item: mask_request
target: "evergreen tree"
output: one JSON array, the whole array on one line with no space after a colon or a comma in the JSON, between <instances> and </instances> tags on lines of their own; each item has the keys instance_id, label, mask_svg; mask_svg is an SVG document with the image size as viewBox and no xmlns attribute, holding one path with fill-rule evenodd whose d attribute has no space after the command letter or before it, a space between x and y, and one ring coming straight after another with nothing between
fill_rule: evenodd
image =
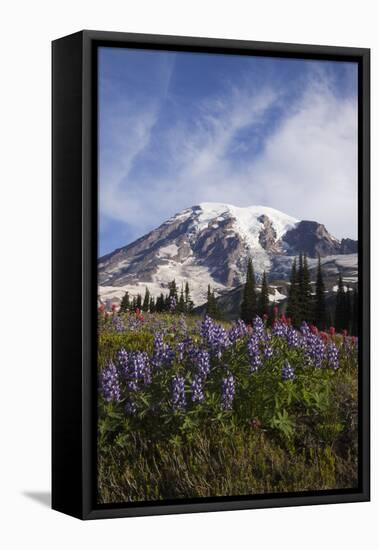
<instances>
[{"instance_id":1,"label":"evergreen tree","mask_svg":"<svg viewBox=\"0 0 379 550\"><path fill-rule=\"evenodd\" d=\"M292 264L289 293L288 294L288 298L286 314L291 320L293 326L299 326L300 322L299 315L299 292L298 277L297 262L295 258Z\"/></svg>"},{"instance_id":2,"label":"evergreen tree","mask_svg":"<svg viewBox=\"0 0 379 550\"><path fill-rule=\"evenodd\" d=\"M312 319L312 290L310 282L310 276L308 266L308 262L305 253L302 259L302 274L300 288L300 301L299 299L301 314L301 320L309 323Z\"/></svg>"},{"instance_id":3,"label":"evergreen tree","mask_svg":"<svg viewBox=\"0 0 379 550\"><path fill-rule=\"evenodd\" d=\"M193 309L193 302L190 294L190 290L188 282L188 280L185 285L185 309L186 313L191 313Z\"/></svg>"},{"instance_id":4,"label":"evergreen tree","mask_svg":"<svg viewBox=\"0 0 379 550\"><path fill-rule=\"evenodd\" d=\"M241 319L246 323L251 323L257 313L257 307L256 286L254 270L252 261L249 257L247 269L246 281L243 293L243 297L241 305Z\"/></svg>"},{"instance_id":5,"label":"evergreen tree","mask_svg":"<svg viewBox=\"0 0 379 550\"><path fill-rule=\"evenodd\" d=\"M147 312L149 310L150 298L150 293L147 287L146 286L145 294L142 306L143 311Z\"/></svg>"},{"instance_id":6,"label":"evergreen tree","mask_svg":"<svg viewBox=\"0 0 379 550\"><path fill-rule=\"evenodd\" d=\"M153 313L155 312L155 300L153 296L150 299L149 306L149 310L152 314Z\"/></svg>"},{"instance_id":7,"label":"evergreen tree","mask_svg":"<svg viewBox=\"0 0 379 550\"><path fill-rule=\"evenodd\" d=\"M332 312L331 308L327 308L326 315L326 328L331 328L329 327L333 326L333 319Z\"/></svg>"},{"instance_id":8,"label":"evergreen tree","mask_svg":"<svg viewBox=\"0 0 379 550\"><path fill-rule=\"evenodd\" d=\"M338 286L336 297L335 312L334 321L334 325L337 332L341 332L345 327L346 301L345 296L345 292L342 277L340 273L339 277Z\"/></svg>"},{"instance_id":9,"label":"evergreen tree","mask_svg":"<svg viewBox=\"0 0 379 550\"><path fill-rule=\"evenodd\" d=\"M136 303L136 309L137 309L141 310L142 304L142 297L139 293L137 296Z\"/></svg>"},{"instance_id":10,"label":"evergreen tree","mask_svg":"<svg viewBox=\"0 0 379 550\"><path fill-rule=\"evenodd\" d=\"M185 311L185 303L183 287L181 289L180 296L178 304L177 311L180 313L184 313Z\"/></svg>"},{"instance_id":11,"label":"evergreen tree","mask_svg":"<svg viewBox=\"0 0 379 550\"><path fill-rule=\"evenodd\" d=\"M316 326L321 330L325 330L326 326L326 314L325 291L325 286L323 281L323 277L321 265L321 260L319 255L318 260L318 264L316 282L316 291L314 309L314 321Z\"/></svg>"},{"instance_id":12,"label":"evergreen tree","mask_svg":"<svg viewBox=\"0 0 379 550\"><path fill-rule=\"evenodd\" d=\"M164 296L162 292L158 298L157 297L155 308L157 312L162 312L164 309Z\"/></svg>"},{"instance_id":13,"label":"evergreen tree","mask_svg":"<svg viewBox=\"0 0 379 550\"><path fill-rule=\"evenodd\" d=\"M258 313L261 317L266 314L267 315L268 315L269 309L269 296L267 279L266 275L266 271L264 271L263 275L261 288L261 292L258 298Z\"/></svg>"},{"instance_id":14,"label":"evergreen tree","mask_svg":"<svg viewBox=\"0 0 379 550\"><path fill-rule=\"evenodd\" d=\"M169 283L169 298L175 298L176 302L178 301L178 294L176 282L174 279L173 281Z\"/></svg>"},{"instance_id":15,"label":"evergreen tree","mask_svg":"<svg viewBox=\"0 0 379 550\"><path fill-rule=\"evenodd\" d=\"M130 300L129 293L126 291L121 301L120 308L120 313L124 313L128 311L130 308Z\"/></svg>"},{"instance_id":16,"label":"evergreen tree","mask_svg":"<svg viewBox=\"0 0 379 550\"><path fill-rule=\"evenodd\" d=\"M348 287L346 293L345 291L344 308L344 325L343 329L346 329L350 334L351 328L351 301L350 296L351 292L349 287Z\"/></svg>"},{"instance_id":17,"label":"evergreen tree","mask_svg":"<svg viewBox=\"0 0 379 550\"><path fill-rule=\"evenodd\" d=\"M135 311L137 306L137 300L135 296L134 295L132 302L132 308L131 306L132 311Z\"/></svg>"},{"instance_id":18,"label":"evergreen tree","mask_svg":"<svg viewBox=\"0 0 379 550\"><path fill-rule=\"evenodd\" d=\"M297 283L299 291L299 295L300 294L300 290L303 284L303 256L301 252L299 255L298 263L297 278Z\"/></svg>"},{"instance_id":19,"label":"evergreen tree","mask_svg":"<svg viewBox=\"0 0 379 550\"><path fill-rule=\"evenodd\" d=\"M208 284L207 295L206 310L206 314L211 317L215 317L215 305L216 307L214 292L212 292L210 284L209 286Z\"/></svg>"}]
</instances>

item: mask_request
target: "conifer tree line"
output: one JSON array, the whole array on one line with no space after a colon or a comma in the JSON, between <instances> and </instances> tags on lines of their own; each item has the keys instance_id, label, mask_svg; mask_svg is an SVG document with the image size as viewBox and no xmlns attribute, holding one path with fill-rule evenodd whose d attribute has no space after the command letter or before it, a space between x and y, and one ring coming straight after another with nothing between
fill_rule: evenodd
<instances>
[{"instance_id":1,"label":"conifer tree line","mask_svg":"<svg viewBox=\"0 0 379 550\"><path fill-rule=\"evenodd\" d=\"M147 286L145 292L143 299L141 294L131 297L128 291L126 291L121 301L119 312L123 313L130 311L142 310L142 311L151 313L168 311L191 314L194 306L191 296L190 289L188 282L181 286L180 292L175 280L172 280L168 286L168 293L164 294L163 292L157 297L152 296Z\"/></svg>"},{"instance_id":2,"label":"conifer tree line","mask_svg":"<svg viewBox=\"0 0 379 550\"><path fill-rule=\"evenodd\" d=\"M286 309L286 317L291 319L292 326L299 327L303 321L315 325L319 330L324 330L333 325L337 332L348 331L348 333L356 335L358 331L359 306L357 289L352 290L344 285L342 275L339 276L338 286L334 308L326 305L325 287L320 256L318 260L316 279L313 293L311 283L307 256L299 253L299 257L294 259L292 266ZM250 324L256 315L266 315L271 322L274 320L273 308L269 302L268 286L266 272L263 273L260 294L256 288L256 279L251 257L247 264L246 282L244 287L240 311L241 319Z\"/></svg>"},{"instance_id":3,"label":"conifer tree line","mask_svg":"<svg viewBox=\"0 0 379 550\"><path fill-rule=\"evenodd\" d=\"M212 287L208 284L207 296L207 300L205 308L205 311L207 315L213 318L220 318L221 316L221 312L218 306L215 295L214 290L210 288Z\"/></svg>"},{"instance_id":4,"label":"conifer tree line","mask_svg":"<svg viewBox=\"0 0 379 550\"><path fill-rule=\"evenodd\" d=\"M358 334L359 303L359 298L357 289L352 290L344 284L341 274L339 277L336 300L334 320L334 324L336 331L341 332L345 330L354 335Z\"/></svg>"},{"instance_id":5,"label":"conifer tree line","mask_svg":"<svg viewBox=\"0 0 379 550\"><path fill-rule=\"evenodd\" d=\"M251 323L253 318L257 315L261 316L269 315L270 311L269 295L267 277L265 270L262 278L261 291L259 295L257 295L256 286L256 279L252 259L249 257L247 268L246 282L244 287L241 308L241 319L245 321L245 323Z\"/></svg>"}]
</instances>

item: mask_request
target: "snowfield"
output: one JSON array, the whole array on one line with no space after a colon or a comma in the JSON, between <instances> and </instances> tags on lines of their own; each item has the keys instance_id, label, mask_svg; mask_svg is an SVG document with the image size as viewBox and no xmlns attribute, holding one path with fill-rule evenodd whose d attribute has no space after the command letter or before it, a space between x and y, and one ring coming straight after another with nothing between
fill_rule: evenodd
<instances>
[{"instance_id":1,"label":"snowfield","mask_svg":"<svg viewBox=\"0 0 379 550\"><path fill-rule=\"evenodd\" d=\"M258 284L265 269L271 282L288 281L293 259L285 239L281 241L282 237L299 224L299 220L270 207L262 206L239 207L224 203L204 202L175 214L155 230L100 260L99 267L102 282L99 287L99 297L106 303L118 303L127 290L132 297L138 294L144 296L146 287L154 297L167 293L168 283L175 279L179 290L188 282L190 286L191 297L195 306L204 304L209 284L217 297L244 283L247 257L252 257ZM334 280L342 271L345 284L356 283L358 275L357 253L325 256L321 258L324 274ZM270 300L278 302L287 297L273 286L275 294L270 294ZM308 258L309 269L314 270L318 262L317 258ZM232 247L229 239L234 239ZM273 242L276 248L271 248ZM209 230L214 230L214 235Z\"/></svg>"}]
</instances>

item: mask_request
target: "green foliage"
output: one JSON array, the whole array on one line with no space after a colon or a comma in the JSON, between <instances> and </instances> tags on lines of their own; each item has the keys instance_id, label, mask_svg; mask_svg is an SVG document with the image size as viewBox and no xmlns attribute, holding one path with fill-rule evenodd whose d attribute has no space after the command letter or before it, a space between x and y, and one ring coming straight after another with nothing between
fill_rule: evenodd
<instances>
[{"instance_id":1,"label":"green foliage","mask_svg":"<svg viewBox=\"0 0 379 550\"><path fill-rule=\"evenodd\" d=\"M257 304L256 287L256 283L253 265L251 257L248 261L246 280L243 293L243 297L241 305L241 319L246 323L251 325L252 321L257 314Z\"/></svg>"},{"instance_id":2,"label":"green foliage","mask_svg":"<svg viewBox=\"0 0 379 550\"><path fill-rule=\"evenodd\" d=\"M326 314L325 291L325 284L324 286L320 255L318 258L318 263L316 283L315 303L314 308L314 324L321 330L325 330L326 326L327 319Z\"/></svg>"},{"instance_id":3,"label":"green foliage","mask_svg":"<svg viewBox=\"0 0 379 550\"><path fill-rule=\"evenodd\" d=\"M128 292L125 292L125 293L121 301L120 308L120 312L122 313L126 313L130 308L130 297Z\"/></svg>"},{"instance_id":4,"label":"green foliage","mask_svg":"<svg viewBox=\"0 0 379 550\"><path fill-rule=\"evenodd\" d=\"M340 332L344 330L350 331L354 322L354 330L357 331L357 325L358 313L357 308L354 312L354 301L356 297L353 294L353 304L351 304L350 296L351 292L348 287L346 291L343 281L341 274L340 274L338 282L338 286L337 291L335 308L334 325L337 331ZM352 324L352 311L354 315Z\"/></svg>"},{"instance_id":5,"label":"green foliage","mask_svg":"<svg viewBox=\"0 0 379 550\"><path fill-rule=\"evenodd\" d=\"M307 258L305 254L303 254L301 262L301 254L299 260L299 266L301 266L299 273L299 301L300 317L301 321L305 321L309 322L312 318L312 290L310 282L310 278Z\"/></svg>"},{"instance_id":6,"label":"green foliage","mask_svg":"<svg viewBox=\"0 0 379 550\"><path fill-rule=\"evenodd\" d=\"M268 285L267 280L266 271L264 271L262 280L261 291L258 298L258 313L262 318L264 315L268 315L269 311L269 298Z\"/></svg>"},{"instance_id":7,"label":"green foliage","mask_svg":"<svg viewBox=\"0 0 379 550\"><path fill-rule=\"evenodd\" d=\"M142 306L143 311L145 312L149 311L150 301L150 293L147 287L146 286L145 294Z\"/></svg>"},{"instance_id":8,"label":"green foliage","mask_svg":"<svg viewBox=\"0 0 379 550\"><path fill-rule=\"evenodd\" d=\"M174 363L174 371L186 377L187 408L185 412L173 411L170 395L171 370L163 368L155 374L148 391L140 391L136 397L137 414L130 416L125 415L124 403L107 403L100 397L98 411L98 502L151 500L288 491L298 491L351 488L357 484L358 460L357 359L343 350L341 336L335 336L335 342L340 350L340 369L308 367L302 348L290 347L285 339L273 335L270 342L274 352L257 372L251 374L246 337L225 352L221 360L213 357L211 367L212 373L204 387L205 401L200 404L190 401L188 368L179 363ZM131 331L115 332L111 320L104 320L100 326L98 344L98 367L100 372L110 359L115 360L119 349L152 353L154 333L164 326L165 342L174 346L178 337L178 321L171 313L161 313ZM236 380L236 393L232 412L220 409L220 389L225 363ZM284 358L289 361L297 374L294 380L282 381L281 372ZM198 318L184 315L189 336L196 339ZM158 402L160 407L151 412ZM129 316L120 316L127 322Z\"/></svg>"},{"instance_id":9,"label":"green foliage","mask_svg":"<svg viewBox=\"0 0 379 550\"><path fill-rule=\"evenodd\" d=\"M213 319L218 319L221 317L221 313L218 307L214 291L213 289L212 291L210 285L208 285L207 297L206 308L206 314L210 317L215 318Z\"/></svg>"}]
</instances>

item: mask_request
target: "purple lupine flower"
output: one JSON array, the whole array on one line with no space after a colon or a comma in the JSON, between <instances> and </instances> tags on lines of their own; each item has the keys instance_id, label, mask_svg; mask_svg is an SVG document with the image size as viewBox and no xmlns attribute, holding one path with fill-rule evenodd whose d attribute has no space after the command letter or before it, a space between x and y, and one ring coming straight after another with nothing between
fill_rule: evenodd
<instances>
[{"instance_id":1,"label":"purple lupine flower","mask_svg":"<svg viewBox=\"0 0 379 550\"><path fill-rule=\"evenodd\" d=\"M307 336L312 333L311 332L310 329L308 325L304 320L301 324L300 329L300 331L303 336Z\"/></svg>"},{"instance_id":2,"label":"purple lupine flower","mask_svg":"<svg viewBox=\"0 0 379 550\"><path fill-rule=\"evenodd\" d=\"M287 360L285 360L282 368L281 375L283 381L294 380L296 376L294 368L292 367L291 366Z\"/></svg>"},{"instance_id":3,"label":"purple lupine flower","mask_svg":"<svg viewBox=\"0 0 379 550\"><path fill-rule=\"evenodd\" d=\"M287 342L289 347L299 347L300 345L299 337L298 333L293 327L289 327L287 331Z\"/></svg>"},{"instance_id":4,"label":"purple lupine flower","mask_svg":"<svg viewBox=\"0 0 379 550\"><path fill-rule=\"evenodd\" d=\"M180 362L182 362L184 358L185 347L185 343L183 342L178 342L176 346L176 350L179 363Z\"/></svg>"},{"instance_id":5,"label":"purple lupine flower","mask_svg":"<svg viewBox=\"0 0 379 550\"><path fill-rule=\"evenodd\" d=\"M264 335L265 331L265 327L262 319L258 316L256 316L253 321L252 325L254 333L256 334L259 339L262 339Z\"/></svg>"},{"instance_id":6,"label":"purple lupine flower","mask_svg":"<svg viewBox=\"0 0 379 550\"><path fill-rule=\"evenodd\" d=\"M217 324L207 315L202 322L200 329L200 333L205 343L209 348L212 354L220 359L224 350L228 348L231 344L226 331L222 326Z\"/></svg>"},{"instance_id":7,"label":"purple lupine flower","mask_svg":"<svg viewBox=\"0 0 379 550\"><path fill-rule=\"evenodd\" d=\"M173 408L176 410L184 410L186 406L185 385L185 379L181 376L177 375L172 378L172 398Z\"/></svg>"},{"instance_id":8,"label":"purple lupine flower","mask_svg":"<svg viewBox=\"0 0 379 550\"><path fill-rule=\"evenodd\" d=\"M169 302L169 308L171 312L174 312L176 309L177 305L177 301L175 297L176 296L171 296Z\"/></svg>"},{"instance_id":9,"label":"purple lupine flower","mask_svg":"<svg viewBox=\"0 0 379 550\"><path fill-rule=\"evenodd\" d=\"M243 320L237 320L229 330L228 333L228 338L231 343L232 344L236 342L238 340L244 337L247 333L247 329L246 325Z\"/></svg>"},{"instance_id":10,"label":"purple lupine flower","mask_svg":"<svg viewBox=\"0 0 379 550\"><path fill-rule=\"evenodd\" d=\"M280 321L275 321L274 325L272 329L272 335L278 337L285 337L287 333L288 327L286 324Z\"/></svg>"},{"instance_id":11,"label":"purple lupine flower","mask_svg":"<svg viewBox=\"0 0 379 550\"><path fill-rule=\"evenodd\" d=\"M133 355L133 359L135 366L135 371L138 375L138 378L142 381L144 385L148 385L151 383L152 379L150 364L149 358L147 353L138 351Z\"/></svg>"},{"instance_id":12,"label":"purple lupine flower","mask_svg":"<svg viewBox=\"0 0 379 550\"><path fill-rule=\"evenodd\" d=\"M250 366L251 364L250 373L254 373L261 367L262 363L259 347L259 340L255 332L251 337L248 342L248 352L250 360Z\"/></svg>"},{"instance_id":13,"label":"purple lupine flower","mask_svg":"<svg viewBox=\"0 0 379 550\"><path fill-rule=\"evenodd\" d=\"M188 327L184 316L182 314L179 320L179 330L183 336L186 336L188 333Z\"/></svg>"},{"instance_id":14,"label":"purple lupine flower","mask_svg":"<svg viewBox=\"0 0 379 550\"><path fill-rule=\"evenodd\" d=\"M109 361L104 368L101 373L101 390L105 401L110 402L119 402L121 399L121 392L118 372L116 367L113 361Z\"/></svg>"},{"instance_id":15,"label":"purple lupine flower","mask_svg":"<svg viewBox=\"0 0 379 550\"><path fill-rule=\"evenodd\" d=\"M191 384L191 397L193 402L201 402L204 400L203 383L203 378L200 376L196 375L194 379Z\"/></svg>"},{"instance_id":16,"label":"purple lupine flower","mask_svg":"<svg viewBox=\"0 0 379 550\"><path fill-rule=\"evenodd\" d=\"M164 343L162 335L160 333L156 333L154 336L153 351L152 366L158 369L163 366L171 366L172 363L175 357L175 354L169 345Z\"/></svg>"},{"instance_id":17,"label":"purple lupine flower","mask_svg":"<svg viewBox=\"0 0 379 550\"><path fill-rule=\"evenodd\" d=\"M303 346L308 363L312 365L316 368L321 368L323 361L325 357L325 344L322 338L310 332L305 336L303 338Z\"/></svg>"},{"instance_id":18,"label":"purple lupine flower","mask_svg":"<svg viewBox=\"0 0 379 550\"><path fill-rule=\"evenodd\" d=\"M125 330L125 326L123 320L117 315L116 315L112 317L112 323L113 329L117 332L124 332Z\"/></svg>"},{"instance_id":19,"label":"purple lupine flower","mask_svg":"<svg viewBox=\"0 0 379 550\"><path fill-rule=\"evenodd\" d=\"M221 406L222 410L231 410L232 408L235 395L235 383L233 375L229 374L226 378L223 379L222 383Z\"/></svg>"},{"instance_id":20,"label":"purple lupine flower","mask_svg":"<svg viewBox=\"0 0 379 550\"><path fill-rule=\"evenodd\" d=\"M263 354L266 360L270 358L273 356L273 351L272 347L268 344L266 344L263 349Z\"/></svg>"},{"instance_id":21,"label":"purple lupine flower","mask_svg":"<svg viewBox=\"0 0 379 550\"><path fill-rule=\"evenodd\" d=\"M122 348L118 351L117 356L117 363L119 371L123 378L127 378L128 376L129 356L127 351L123 348Z\"/></svg>"},{"instance_id":22,"label":"purple lupine flower","mask_svg":"<svg viewBox=\"0 0 379 550\"><path fill-rule=\"evenodd\" d=\"M132 332L138 331L141 327L142 323L143 322L139 319L135 315L131 316L132 315L128 316L128 330Z\"/></svg>"},{"instance_id":23,"label":"purple lupine flower","mask_svg":"<svg viewBox=\"0 0 379 550\"><path fill-rule=\"evenodd\" d=\"M335 344L333 343L332 343L328 345L327 354L328 366L331 368L335 370L339 368L338 350Z\"/></svg>"},{"instance_id":24,"label":"purple lupine flower","mask_svg":"<svg viewBox=\"0 0 379 550\"><path fill-rule=\"evenodd\" d=\"M194 362L196 367L197 373L200 378L205 379L209 373L210 369L210 358L209 353L205 350L197 350L196 354L194 356Z\"/></svg>"}]
</instances>

